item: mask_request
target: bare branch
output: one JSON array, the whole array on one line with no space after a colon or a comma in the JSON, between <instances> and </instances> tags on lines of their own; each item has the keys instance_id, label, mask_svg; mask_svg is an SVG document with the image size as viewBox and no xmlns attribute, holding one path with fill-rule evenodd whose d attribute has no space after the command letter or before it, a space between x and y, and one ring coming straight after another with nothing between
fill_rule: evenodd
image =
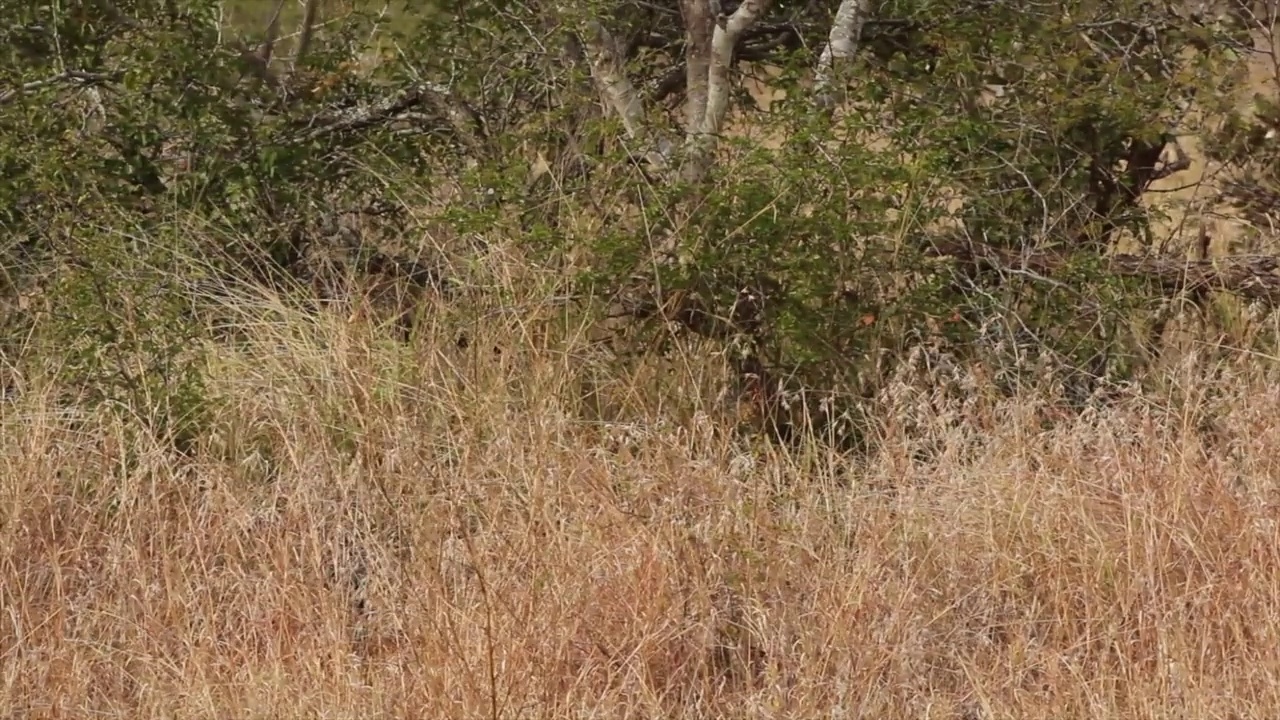
<instances>
[{"instance_id":1,"label":"bare branch","mask_svg":"<svg viewBox=\"0 0 1280 720\"><path fill-rule=\"evenodd\" d=\"M815 89L819 108L825 111L833 110L840 99L831 90L832 75L839 74L840 67L848 62L855 54L861 41L862 33L871 12L872 0L842 0L835 15L828 42L819 59L815 75Z\"/></svg>"},{"instance_id":2,"label":"bare branch","mask_svg":"<svg viewBox=\"0 0 1280 720\"><path fill-rule=\"evenodd\" d=\"M30 81L7 90L0 92L0 104L7 103L22 93L63 82L84 86L92 86L106 82L116 81L123 77L123 73L119 72L105 73L67 70L45 79Z\"/></svg>"}]
</instances>

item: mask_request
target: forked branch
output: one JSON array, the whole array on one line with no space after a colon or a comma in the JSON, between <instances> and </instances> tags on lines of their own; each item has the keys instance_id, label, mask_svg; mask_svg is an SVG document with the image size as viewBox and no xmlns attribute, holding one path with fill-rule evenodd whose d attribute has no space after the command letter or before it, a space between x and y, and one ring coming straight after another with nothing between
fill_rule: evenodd
<instances>
[{"instance_id":1,"label":"forked branch","mask_svg":"<svg viewBox=\"0 0 1280 720\"><path fill-rule=\"evenodd\" d=\"M698 183L708 174L727 112L731 81L730 74L735 48L742 34L760 19L772 0L744 0L727 20L722 16L715 19L713 33L709 39L710 49L707 73L705 108L701 114L701 123L686 139L686 157L682 172L683 179L691 183ZM692 43L690 53L694 52Z\"/></svg>"}]
</instances>

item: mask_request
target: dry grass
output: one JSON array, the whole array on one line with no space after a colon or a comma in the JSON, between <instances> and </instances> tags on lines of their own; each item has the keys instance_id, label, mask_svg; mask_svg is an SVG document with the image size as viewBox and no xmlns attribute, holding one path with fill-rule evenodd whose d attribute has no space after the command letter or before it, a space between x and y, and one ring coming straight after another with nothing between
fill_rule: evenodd
<instances>
[{"instance_id":1,"label":"dry grass","mask_svg":"<svg viewBox=\"0 0 1280 720\"><path fill-rule=\"evenodd\" d=\"M583 371L566 341L539 340L516 313L477 323L466 349L456 348L457 320L441 314L412 349L382 341L343 311L312 320L260 301L242 307L248 340L214 348L210 372L219 410L197 460L179 458L135 435L128 411L76 416L35 383L0 410L0 717L254 718L307 717L697 718L720 717L935 718L1270 718L1280 706L1280 429L1274 421L1280 390L1253 360L1209 373L1191 362L1171 375L1169 398L1134 397L1051 430L1040 429L1041 403L1032 396L966 408L968 428L933 425L936 460L920 463L889 423L883 452L860 462L751 444L719 431L699 388L714 386L710 361L678 363L667 408L632 402L613 423L584 422L575 404Z\"/></svg>"},{"instance_id":2,"label":"dry grass","mask_svg":"<svg viewBox=\"0 0 1280 720\"><path fill-rule=\"evenodd\" d=\"M1153 718L1264 718L1280 710L1280 388L1265 357L1209 367L1194 357L1167 371L1167 392L1139 395L1044 430L1053 399L1033 394L997 402L979 386L951 406L918 388L900 388L877 456L856 460L750 442L728 434L714 398L721 368L695 353L595 389L600 373L583 341L530 323L539 314L537 295L474 320L439 312L411 348L390 342L359 313L297 314L270 298L242 299L240 337L211 348L212 428L192 460L138 434L135 407L84 413L66 405L58 388L30 378L20 395L0 401L0 718L715 718ZM579 401L592 388L592 411Z\"/></svg>"}]
</instances>

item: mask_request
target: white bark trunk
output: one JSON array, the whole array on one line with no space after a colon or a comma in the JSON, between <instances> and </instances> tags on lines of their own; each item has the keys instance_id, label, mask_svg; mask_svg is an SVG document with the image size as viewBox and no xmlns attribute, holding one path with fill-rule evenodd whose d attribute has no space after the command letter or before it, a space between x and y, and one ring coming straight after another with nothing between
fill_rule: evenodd
<instances>
[{"instance_id":1,"label":"white bark trunk","mask_svg":"<svg viewBox=\"0 0 1280 720\"><path fill-rule=\"evenodd\" d=\"M730 71L735 47L739 37L759 19L767 9L771 0L743 0L742 4L723 24L717 19L711 42L711 55L708 73L706 106L700 127L687 138L687 155L683 173L684 179L690 182L697 182L704 178L709 170L727 111L730 86Z\"/></svg>"},{"instance_id":2,"label":"white bark trunk","mask_svg":"<svg viewBox=\"0 0 1280 720\"><path fill-rule=\"evenodd\" d=\"M596 20L587 23L583 41L593 77L606 102L622 121L626 134L633 142L630 151L642 156L655 169L665 169L667 162L667 153L661 147L650 142L647 131L643 102L637 89L625 74L622 60L618 55L616 42L604 26Z\"/></svg>"},{"instance_id":3,"label":"white bark trunk","mask_svg":"<svg viewBox=\"0 0 1280 720\"><path fill-rule=\"evenodd\" d=\"M717 0L682 0L681 7L686 29L686 108L685 127L686 137L697 132L701 126L706 109L712 39L716 20Z\"/></svg>"},{"instance_id":4,"label":"white bark trunk","mask_svg":"<svg viewBox=\"0 0 1280 720\"><path fill-rule=\"evenodd\" d=\"M597 21L588 21L584 43L590 63L593 77L606 101L621 119L628 137L637 140L643 140L645 134L643 105L635 87L626 76L621 59L617 55L616 44L608 31Z\"/></svg>"},{"instance_id":5,"label":"white bark trunk","mask_svg":"<svg viewBox=\"0 0 1280 720\"><path fill-rule=\"evenodd\" d=\"M838 104L843 93L844 78L840 78L841 87L839 92L834 92L831 87L833 75L838 76L842 68L857 51L864 27L871 13L872 0L843 0L838 8L829 37L829 41L819 59L815 74L815 88L818 108L829 112Z\"/></svg>"}]
</instances>

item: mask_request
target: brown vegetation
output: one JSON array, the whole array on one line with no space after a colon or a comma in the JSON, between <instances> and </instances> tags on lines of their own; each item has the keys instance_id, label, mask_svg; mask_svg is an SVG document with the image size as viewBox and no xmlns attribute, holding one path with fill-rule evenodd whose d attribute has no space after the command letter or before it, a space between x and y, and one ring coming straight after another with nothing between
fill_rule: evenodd
<instances>
[{"instance_id":1,"label":"brown vegetation","mask_svg":"<svg viewBox=\"0 0 1280 720\"><path fill-rule=\"evenodd\" d=\"M258 118L280 149L333 142L349 182L389 177L340 203L253 176L261 157L226 139L209 182L246 167L242 182L191 193L215 201L167 213L105 197L95 206L61 185L42 193L69 207L49 247L81 261L35 271L7 317L21 319L0 346L0 717L953 718L1269 718L1280 705L1280 530L1275 521L1280 461L1274 341L1280 258L1238 252L1239 216L1201 229L1228 172L1188 139L1189 155L1161 163L1168 142L1130 135L1119 163L1097 166L1064 217L1089 206L1109 243L1129 205L1159 204L1173 216L1144 239L1159 247L1092 254L1107 278L1155 280L1149 313L1106 325L1098 285L1069 286L1081 266L1075 223L999 243L964 235L958 204L925 229L896 206L877 218L751 228L779 199L735 207L737 188L769 195L746 171L792 172L811 189L779 212L880 201L877 177L928 207L977 175L958 173L922 190L908 174L830 180L793 155L790 168L722 140L781 131L731 108L732 59L764 62L776 47L802 45L799 27L751 19L767 2L741 2L722 29L709 4L678 2L693 42L646 92L628 78L624 48L679 39L608 32L583 5L585 35L536 56L588 59L606 102L563 100L572 130L538 135L542 106L482 106L490 88L432 82L433 74L348 94L349 104L317 105L356 61L301 62L324 51L319 0L301 2L296 33L280 33L291 4L276 0L263 39L232 44L247 73L278 92ZM419 125L445 132L477 166L515 148L540 156L535 174L554 210L531 222L534 191L504 162L471 180L447 171L442 143L429 171L362 139ZM765 352L782 344L773 310L783 299L822 302L831 311L799 337L822 347L836 331L851 330L824 362L865 367L808 386ZM966 308L951 294L891 315L905 279L948 263L961 269L948 284L982 299L1015 282L961 283L994 275L1070 292L1042 301L1056 317L1027 299ZM1077 322L1079 343L1141 333L1155 362L1113 375L1106 347L1078 368L1037 334ZM827 81L866 22L867 3L847 1L808 85L824 113L838 106ZM0 104L55 86L105 88L124 75L66 70L0 92ZM651 167L605 160L610 137L586 127L604 103ZM643 249L602 289L567 277L594 252ZM657 225L638 184L679 178L725 184L678 196ZM719 245L767 251L695 258L673 286L650 270L677 268L679 247ZM195 173L197 151L177 143L189 160L142 190L166 201ZM918 266L873 265L863 249L932 249ZM668 113L683 92L683 119L656 133L639 101ZM591 188L568 191L569 166L594 152ZM79 157L49 160L49 178L90 177ZM280 267L259 277L241 269L270 246ZM300 186L337 171L292 159ZM781 98L779 77L753 89L764 106ZM549 66L507 67L514 88ZM524 243L541 222L550 263ZM622 224L631 230L597 246L582 242ZM839 264L826 291L802 282ZM1173 242L1194 235L1202 245L1191 260ZM163 113L138 124L140 137L173 119ZM223 266L207 249L248 248ZM998 106L1003 90L979 86L981 102ZM972 323L963 347L943 330Z\"/></svg>"},{"instance_id":2,"label":"brown vegetation","mask_svg":"<svg viewBox=\"0 0 1280 720\"><path fill-rule=\"evenodd\" d=\"M664 394L641 386L604 388L621 409L609 422L581 422L576 406L582 370L573 353L526 345L524 319L486 323L461 350L442 319L412 350L380 342L338 313L308 320L261 301L238 308L254 332L247 343L216 349L211 372L220 410L197 459L182 458L135 434L128 417L71 415L33 380L0 410L4 516L0 523L0 715L7 717L534 717L1261 718L1280 706L1280 539L1275 521L1280 433L1273 422L1279 387L1252 359L1210 369L1190 356L1162 392L1134 396L1046 430L1047 394L986 402L979 386L961 405L914 406L930 389L901 387L878 454L861 461L746 442L718 432L702 380L723 370L705 360L687 362ZM912 459L923 443L936 449L928 464Z\"/></svg>"}]
</instances>

